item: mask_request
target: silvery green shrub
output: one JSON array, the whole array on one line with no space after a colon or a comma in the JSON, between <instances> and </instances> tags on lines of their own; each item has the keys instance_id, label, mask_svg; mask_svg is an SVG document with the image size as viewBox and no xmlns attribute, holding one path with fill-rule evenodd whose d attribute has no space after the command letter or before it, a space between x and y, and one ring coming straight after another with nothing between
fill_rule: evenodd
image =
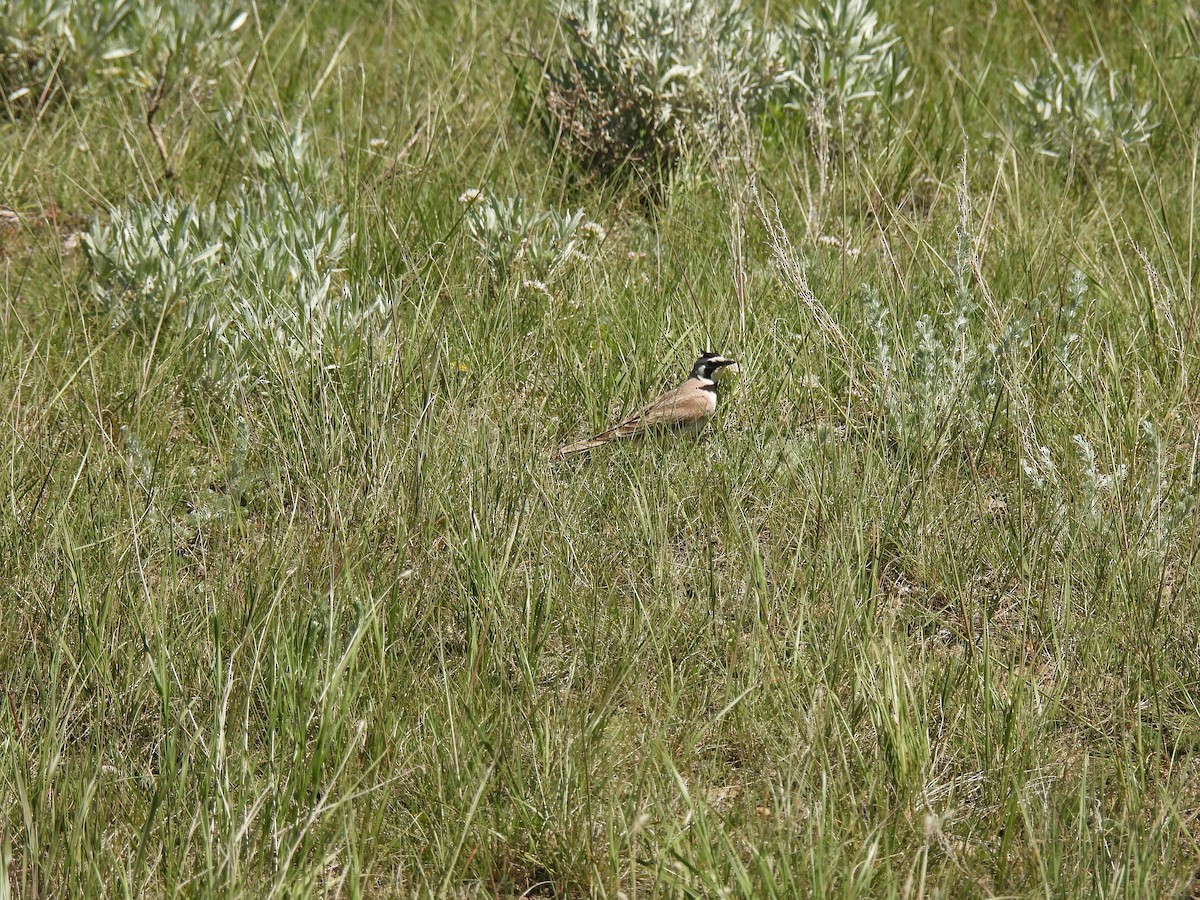
<instances>
[{"instance_id":1,"label":"silvery green shrub","mask_svg":"<svg viewBox=\"0 0 1200 900\"><path fill-rule=\"evenodd\" d=\"M1127 462L1119 462L1083 434L1069 434L1069 445L1052 448L1041 443L1036 434L1024 436L1020 464L1025 487L1040 501L1057 545L1065 540L1082 538L1101 548L1109 543L1119 528L1123 533L1121 540L1128 546L1131 560L1141 558L1163 563L1169 555L1191 554L1196 517L1198 487L1191 437L1173 443L1165 437L1158 425L1146 418L1140 424L1140 441Z\"/></svg>"},{"instance_id":2,"label":"silvery green shrub","mask_svg":"<svg viewBox=\"0 0 1200 900\"><path fill-rule=\"evenodd\" d=\"M40 2L25 0L0 0L0 101L6 114L12 117L57 101L64 90L80 83L89 71L107 55L120 56L127 53L118 38L135 12L130 0L108 0L87 4L73 0L47 0Z\"/></svg>"},{"instance_id":3,"label":"silvery green shrub","mask_svg":"<svg viewBox=\"0 0 1200 900\"><path fill-rule=\"evenodd\" d=\"M724 132L727 119L756 114L785 76L776 36L759 27L737 0L565 0L560 21L567 52L545 64L541 100L543 120L554 144L584 169L607 176L622 173L655 184L677 164L687 149Z\"/></svg>"},{"instance_id":4,"label":"silvery green shrub","mask_svg":"<svg viewBox=\"0 0 1200 900\"><path fill-rule=\"evenodd\" d=\"M965 156L958 193L959 219L956 227L951 289L945 310L920 315L907 335L894 328L892 313L874 288L864 284L865 320L874 341L868 345L868 357L873 373L869 388L877 420L882 422L887 440L899 453L924 458L935 467L945 454L964 447L973 451L982 448L1000 425L1008 402L1022 402L1030 389L1064 396L1080 366L1082 316L1088 302L1086 277L1077 270L1052 308L1039 296L1015 312L1003 327L981 321L975 294L980 278L973 234ZM1047 365L1037 365L1037 355L1045 352L1049 357Z\"/></svg>"},{"instance_id":5,"label":"silvery green shrub","mask_svg":"<svg viewBox=\"0 0 1200 900\"><path fill-rule=\"evenodd\" d=\"M590 259L607 235L600 223L589 220L582 209L560 211L534 208L520 196L500 198L479 189L470 189L458 198L467 207L464 212L468 234L485 269L490 286L495 290L520 278L522 285L539 293L548 293L552 285L575 266Z\"/></svg>"},{"instance_id":6,"label":"silvery green shrub","mask_svg":"<svg viewBox=\"0 0 1200 900\"><path fill-rule=\"evenodd\" d=\"M170 198L161 198L146 204L113 208L106 220L95 220L83 238L93 270L92 290L112 316L115 327L134 322L149 327L178 309L189 322L196 309L192 299L202 295L207 285L219 277L218 259L223 249L217 234L214 210L177 202Z\"/></svg>"},{"instance_id":7,"label":"silvery green shrub","mask_svg":"<svg viewBox=\"0 0 1200 900\"><path fill-rule=\"evenodd\" d=\"M1037 152L1047 156L1074 161L1083 158L1102 160L1115 152L1126 151L1149 140L1157 124L1151 117L1151 102L1137 102L1131 79L1113 72L1101 58L1088 63L1078 59L1065 65L1055 57L1031 76L1013 79L1016 117Z\"/></svg>"},{"instance_id":8,"label":"silvery green shrub","mask_svg":"<svg viewBox=\"0 0 1200 900\"><path fill-rule=\"evenodd\" d=\"M93 0L0 0L0 109L11 118L73 96L98 75L106 82L121 82L149 90L170 70L173 77L194 75L221 57L231 57L236 49L231 40L247 20L247 11L228 2L207 3L196 0Z\"/></svg>"},{"instance_id":9,"label":"silvery green shrub","mask_svg":"<svg viewBox=\"0 0 1200 900\"><path fill-rule=\"evenodd\" d=\"M785 53L787 69L792 85L788 93L788 105L802 110L808 115L823 114L839 125L857 125L866 122L883 104L907 98L911 93L910 74L903 43L893 26L881 23L869 0L817 0L813 6L799 6L790 25L781 29L779 42Z\"/></svg>"},{"instance_id":10,"label":"silvery green shrub","mask_svg":"<svg viewBox=\"0 0 1200 900\"><path fill-rule=\"evenodd\" d=\"M812 117L835 114L839 122L862 122L883 103L907 96L908 69L899 37L889 25L881 25L868 0L816 0L815 6L799 8L789 26L769 28L735 0L566 0L561 7L560 25L565 38L565 53L543 63L544 78L539 99L542 119L554 148L566 154L581 170L606 177L621 174L641 181L652 194L689 150L713 152L736 138L738 126L754 119L773 103Z\"/></svg>"},{"instance_id":11,"label":"silvery green shrub","mask_svg":"<svg viewBox=\"0 0 1200 900\"><path fill-rule=\"evenodd\" d=\"M298 127L290 135L268 129L255 153L256 167L225 204L196 207L165 199L119 207L93 223L84 239L93 271L92 294L116 327L158 328L158 322L178 322L202 335L211 375L236 382L261 377L264 370L304 359L320 365L336 363L331 347L383 322L387 292L377 285L347 285L338 283L340 260L354 241L348 219L339 206L319 200L325 168L308 149L308 136Z\"/></svg>"}]
</instances>

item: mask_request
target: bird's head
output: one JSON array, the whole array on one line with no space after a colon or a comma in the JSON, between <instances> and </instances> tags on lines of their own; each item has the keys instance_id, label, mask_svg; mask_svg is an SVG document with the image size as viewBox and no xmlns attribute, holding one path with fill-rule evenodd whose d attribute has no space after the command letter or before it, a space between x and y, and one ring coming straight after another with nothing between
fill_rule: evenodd
<instances>
[{"instance_id":1,"label":"bird's head","mask_svg":"<svg viewBox=\"0 0 1200 900\"><path fill-rule=\"evenodd\" d=\"M738 363L734 360L717 353L706 352L697 359L692 372L693 377L715 381L720 375L728 373L735 373L739 371Z\"/></svg>"}]
</instances>

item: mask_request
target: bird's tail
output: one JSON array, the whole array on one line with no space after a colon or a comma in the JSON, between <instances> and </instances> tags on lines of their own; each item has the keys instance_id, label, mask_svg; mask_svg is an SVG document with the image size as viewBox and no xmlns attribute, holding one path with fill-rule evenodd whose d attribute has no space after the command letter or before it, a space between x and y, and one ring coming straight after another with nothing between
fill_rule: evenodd
<instances>
[{"instance_id":1,"label":"bird's tail","mask_svg":"<svg viewBox=\"0 0 1200 900\"><path fill-rule=\"evenodd\" d=\"M589 438L579 440L562 446L559 450L560 456L566 456L576 453L588 451L604 444L613 439L616 435L612 431L608 431Z\"/></svg>"},{"instance_id":2,"label":"bird's tail","mask_svg":"<svg viewBox=\"0 0 1200 900\"><path fill-rule=\"evenodd\" d=\"M593 436L570 443L559 448L559 455L565 456L594 449L615 439L629 436L637 431L635 424L630 422L625 422Z\"/></svg>"}]
</instances>

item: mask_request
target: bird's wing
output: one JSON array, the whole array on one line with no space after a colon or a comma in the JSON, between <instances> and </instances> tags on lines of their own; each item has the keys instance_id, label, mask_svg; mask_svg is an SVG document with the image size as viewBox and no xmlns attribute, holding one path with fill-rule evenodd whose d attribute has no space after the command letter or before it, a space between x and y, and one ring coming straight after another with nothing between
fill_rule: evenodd
<instances>
[{"instance_id":1,"label":"bird's wing","mask_svg":"<svg viewBox=\"0 0 1200 900\"><path fill-rule=\"evenodd\" d=\"M684 427L701 422L712 414L715 406L714 399L690 381L663 394L642 411L627 419L614 429L626 433L635 433L642 430L663 427Z\"/></svg>"},{"instance_id":2,"label":"bird's wing","mask_svg":"<svg viewBox=\"0 0 1200 900\"><path fill-rule=\"evenodd\" d=\"M692 426L702 422L713 414L716 400L700 389L699 384L690 379L661 395L651 404L612 427L592 437L563 446L559 452L563 455L589 450L615 439L634 436L659 428Z\"/></svg>"}]
</instances>

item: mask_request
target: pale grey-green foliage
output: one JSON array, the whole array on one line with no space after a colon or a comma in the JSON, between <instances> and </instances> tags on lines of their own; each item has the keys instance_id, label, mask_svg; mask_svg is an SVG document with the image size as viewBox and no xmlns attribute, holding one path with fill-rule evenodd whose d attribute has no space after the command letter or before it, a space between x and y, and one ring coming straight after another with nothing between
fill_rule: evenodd
<instances>
[{"instance_id":1,"label":"pale grey-green foliage","mask_svg":"<svg viewBox=\"0 0 1200 900\"><path fill-rule=\"evenodd\" d=\"M987 424L983 414L993 396L1002 389L1004 355L1010 336L990 345L985 353L978 349L970 331L978 307L970 289L975 264L964 159L963 184L959 191L959 221L955 231L954 290L952 306L942 314L924 314L915 321L911 335L897 335L890 324L890 311L870 285L863 285L867 324L875 335L873 364L878 375L872 384L876 404L886 424L890 440L903 450L938 458L957 438L980 439Z\"/></svg>"},{"instance_id":2,"label":"pale grey-green foliage","mask_svg":"<svg viewBox=\"0 0 1200 900\"><path fill-rule=\"evenodd\" d=\"M1053 348L1056 365L1053 370L1054 379L1053 388L1065 389L1072 381L1078 381L1080 375L1078 347L1081 341L1081 336L1078 330L1081 326L1081 317L1087 298L1087 281L1083 271L1076 269L1066 291L1066 300L1059 308L1058 323Z\"/></svg>"},{"instance_id":3,"label":"pale grey-green foliage","mask_svg":"<svg viewBox=\"0 0 1200 900\"><path fill-rule=\"evenodd\" d=\"M1101 58L1088 62L1076 60L1064 65L1056 56L1045 65L1039 67L1032 76L1013 79L1016 113L1034 149L1043 155L1074 160L1080 157L1104 158L1114 152L1126 151L1149 140L1157 125L1151 114L1151 102L1137 102L1131 78L1113 71Z\"/></svg>"},{"instance_id":4,"label":"pale grey-green foliage","mask_svg":"<svg viewBox=\"0 0 1200 900\"><path fill-rule=\"evenodd\" d=\"M1114 523L1113 513L1118 491L1128 472L1127 466L1119 465L1106 467L1098 460L1091 441L1081 433L1071 436L1072 448L1055 450L1044 444L1035 445L1026 435L1020 462L1026 484L1033 494L1041 498L1046 519L1057 547L1071 534L1093 541L1111 537Z\"/></svg>"},{"instance_id":5,"label":"pale grey-green foliage","mask_svg":"<svg viewBox=\"0 0 1200 900\"><path fill-rule=\"evenodd\" d=\"M476 188L463 193L459 199L466 207L465 214L468 233L493 287L499 288L521 279L522 286L544 294L573 267L590 259L607 236L605 230L599 223L590 220L583 209L560 211L534 208L520 196L500 198Z\"/></svg>"},{"instance_id":6,"label":"pale grey-green foliage","mask_svg":"<svg viewBox=\"0 0 1200 900\"><path fill-rule=\"evenodd\" d=\"M164 3L140 3L137 8L136 31L130 37L132 43L128 66L111 70L106 74L124 76L134 83L150 87L169 65L178 72L194 73L210 64L232 56L236 48L230 38L242 29L248 18L245 5L233 0L211 3L171 0Z\"/></svg>"},{"instance_id":7,"label":"pale grey-green foliage","mask_svg":"<svg viewBox=\"0 0 1200 900\"><path fill-rule=\"evenodd\" d=\"M726 133L730 122L757 113L773 90L786 82L777 36L757 25L742 4L701 0L570 0L562 6L561 25L567 41L566 55L547 66L544 102L548 125L565 150L585 166L610 174L629 167L643 175L672 166L687 148L707 143Z\"/></svg>"},{"instance_id":8,"label":"pale grey-green foliage","mask_svg":"<svg viewBox=\"0 0 1200 900\"><path fill-rule=\"evenodd\" d=\"M50 100L62 84L79 81L90 67L107 56L113 57L126 54L117 37L134 10L129 0L108 0L92 4L76 3L71 0L46 0L42 3L4 0L0 4L0 98L9 114L40 105Z\"/></svg>"},{"instance_id":9,"label":"pale grey-green foliage","mask_svg":"<svg viewBox=\"0 0 1200 900\"><path fill-rule=\"evenodd\" d=\"M1056 449L1026 439L1020 465L1027 487L1041 500L1059 543L1069 534L1080 535L1097 544L1113 539L1119 525L1124 525L1130 552L1138 557L1166 555L1189 535L1195 516L1197 479L1192 460L1162 440L1159 427L1147 418L1140 423L1142 462L1135 470L1130 464L1100 457L1091 438L1077 433L1070 436L1070 446Z\"/></svg>"},{"instance_id":10,"label":"pale grey-green foliage","mask_svg":"<svg viewBox=\"0 0 1200 900\"><path fill-rule=\"evenodd\" d=\"M149 90L164 76L196 75L222 56L228 59L235 51L234 38L247 20L246 10L231 2L206 3L180 0L159 3L146 0L42 0L0 0L0 98L10 115L59 99L63 92L75 92L96 75L106 83L119 81Z\"/></svg>"},{"instance_id":11,"label":"pale grey-green foliage","mask_svg":"<svg viewBox=\"0 0 1200 900\"><path fill-rule=\"evenodd\" d=\"M199 209L167 199L113 209L107 219L96 221L84 238L94 270L93 294L117 326L136 324L146 329L178 314L185 327L199 328L206 337L211 375L238 380L259 375L281 358L326 364L327 345L366 327L386 309L385 291L378 285L336 285L334 280L339 261L354 239L341 207L315 200L313 188L327 175L308 148L308 136L299 126L290 133L269 130L255 154L256 169L228 202Z\"/></svg>"},{"instance_id":12,"label":"pale grey-green foliage","mask_svg":"<svg viewBox=\"0 0 1200 900\"><path fill-rule=\"evenodd\" d=\"M789 76L792 82L788 106L801 109L810 115L819 112L831 117L837 123L861 124L884 104L911 96L910 68L907 64L903 41L892 25L881 23L869 0L817 0L813 6L800 6L795 12L793 22L780 31L778 41L785 52Z\"/></svg>"},{"instance_id":13,"label":"pale grey-green foliage","mask_svg":"<svg viewBox=\"0 0 1200 900\"><path fill-rule=\"evenodd\" d=\"M948 450L965 444L977 448L996 428L1009 401L1022 404L1031 389L1065 398L1080 379L1084 317L1090 301L1087 276L1077 268L1053 301L1039 295L1026 302L1011 304L1005 322L986 321L975 293L987 289L980 279L965 156L960 177L950 300L944 310L920 314L907 335L896 332L891 311L872 285L863 285L864 322L874 339L866 345L874 376L871 386L875 408L885 425L887 439L901 451L925 458L936 464ZM1044 351L1047 363L1037 365L1037 352Z\"/></svg>"},{"instance_id":14,"label":"pale grey-green foliage","mask_svg":"<svg viewBox=\"0 0 1200 900\"><path fill-rule=\"evenodd\" d=\"M937 459L955 439L980 437L986 424L982 415L986 394L1000 386L994 375L999 359L996 353L981 355L967 335L969 322L959 309L945 314L928 313L918 318L908 334L896 332L891 311L871 285L863 285L866 322L875 335L873 362L877 376L872 382L873 400L886 426L887 438L900 450Z\"/></svg>"},{"instance_id":15,"label":"pale grey-green foliage","mask_svg":"<svg viewBox=\"0 0 1200 900\"><path fill-rule=\"evenodd\" d=\"M561 25L567 39L567 55L546 66L543 106L553 141L585 167L607 174L628 170L651 180L675 164L690 147L711 151L731 141L738 124L754 118L770 103L778 102L809 115L834 115L839 123L863 123L885 103L908 96L908 72L901 39L890 25L882 25L868 0L819 0L813 8L800 7L790 24L775 29L756 19L738 2L721 3L710 0L653 0L649 2L570 0L562 8Z\"/></svg>"},{"instance_id":16,"label":"pale grey-green foliage","mask_svg":"<svg viewBox=\"0 0 1200 900\"><path fill-rule=\"evenodd\" d=\"M223 248L215 234L213 210L180 203L168 196L143 205L122 206L111 210L106 220L94 220L84 239L95 277L92 286L93 293L112 314L114 325L119 326L134 321L147 325L173 311L180 302L195 296L219 274L215 263ZM182 313L189 322L195 311L195 303L183 302Z\"/></svg>"},{"instance_id":17,"label":"pale grey-green foliage","mask_svg":"<svg viewBox=\"0 0 1200 900\"><path fill-rule=\"evenodd\" d=\"M864 284L865 323L876 338L870 346L876 379L872 383L875 403L885 422L889 440L902 450L926 455L936 462L947 449L964 443L976 446L996 425L1006 401L1035 388L1063 396L1077 379L1081 363L1081 315L1088 301L1085 275L1077 270L1056 304L1039 297L1014 309L1007 322L994 331L982 322L968 292L963 288L954 305L944 313L927 313L917 318L909 334L896 333L890 310L873 287ZM1044 344L1049 360L1035 385L1035 343Z\"/></svg>"},{"instance_id":18,"label":"pale grey-green foliage","mask_svg":"<svg viewBox=\"0 0 1200 900\"><path fill-rule=\"evenodd\" d=\"M926 455L936 461L945 450L964 442L974 446L999 424L998 419L1015 393L1019 401L1030 389L1064 397L1078 381L1082 360L1082 315L1089 301L1085 276L1077 270L1056 303L1042 296L1014 306L1006 322L994 327L982 321L975 307L959 303L942 313L925 313L915 321L909 334L896 332L891 311L871 285L863 285L865 323L875 339L869 345L876 378L872 383L874 401L886 424L889 440L901 449ZM1040 346L1047 362L1039 366L1035 355Z\"/></svg>"},{"instance_id":19,"label":"pale grey-green foliage","mask_svg":"<svg viewBox=\"0 0 1200 900\"><path fill-rule=\"evenodd\" d=\"M1195 518L1200 478L1195 468L1194 458L1184 454L1195 448L1184 448L1181 454L1163 439L1160 428L1148 419L1140 422L1142 441L1149 458L1149 463L1135 495L1138 516L1142 527L1142 551L1151 553L1167 551L1181 535L1186 536Z\"/></svg>"},{"instance_id":20,"label":"pale grey-green foliage","mask_svg":"<svg viewBox=\"0 0 1200 900\"><path fill-rule=\"evenodd\" d=\"M1132 529L1137 553L1163 553L1170 549L1190 523L1195 507L1195 473L1191 464L1160 438L1160 428L1148 418L1140 422L1142 463L1136 467L1099 455L1093 438L1078 432L1069 436L1069 445L1044 432L1040 423L1029 419L1020 426L1021 468L1027 487L1043 501L1047 520L1061 543L1069 530L1097 543L1113 538L1118 510ZM1087 309L1094 301L1086 276L1076 269L1057 304L1047 304L1042 298L1030 305L1029 319L1042 319L1044 332L1038 337L1046 360L1045 372L1034 386L1046 395L1064 401L1079 394L1089 377L1083 364ZM1033 345L1029 329L1011 372L1013 380L1031 379Z\"/></svg>"}]
</instances>

